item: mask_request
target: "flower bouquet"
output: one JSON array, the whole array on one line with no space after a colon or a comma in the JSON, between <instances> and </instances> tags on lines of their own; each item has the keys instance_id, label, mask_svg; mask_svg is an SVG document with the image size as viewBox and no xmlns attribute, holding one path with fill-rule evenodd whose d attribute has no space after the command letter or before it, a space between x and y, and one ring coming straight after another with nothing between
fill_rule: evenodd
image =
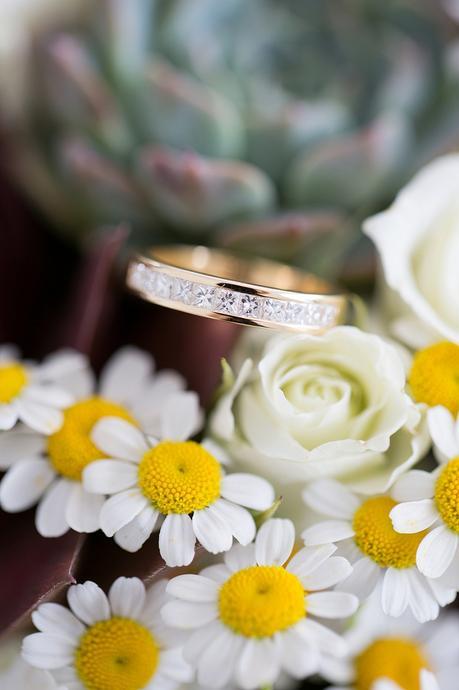
<instances>
[{"instance_id":1,"label":"flower bouquet","mask_svg":"<svg viewBox=\"0 0 459 690\"><path fill-rule=\"evenodd\" d=\"M459 96L455 3L379 3L252 2L104 0L63 31L32 36L27 116L7 123L0 193L5 222L0 242L0 511L0 690L269 690L289 688L340 690L456 690L459 665L459 616L454 604L459 588L459 166L456 112Z\"/></svg>"}]
</instances>

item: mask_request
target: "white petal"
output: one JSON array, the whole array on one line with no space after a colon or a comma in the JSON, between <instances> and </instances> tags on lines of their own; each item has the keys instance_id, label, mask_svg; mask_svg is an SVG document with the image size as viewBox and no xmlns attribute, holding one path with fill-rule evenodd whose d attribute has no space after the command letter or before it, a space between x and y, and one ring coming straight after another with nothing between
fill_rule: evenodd
<instances>
[{"instance_id":1,"label":"white petal","mask_svg":"<svg viewBox=\"0 0 459 690\"><path fill-rule=\"evenodd\" d=\"M217 600L218 586L216 582L208 578L201 575L185 574L176 577L169 581L167 588L167 593L175 597L186 601L195 602L212 602Z\"/></svg>"},{"instance_id":2,"label":"white petal","mask_svg":"<svg viewBox=\"0 0 459 690\"><path fill-rule=\"evenodd\" d=\"M212 580L218 584L222 584L230 577L232 573L229 569L225 564L218 563L207 567L203 569L200 573L200 575L208 579Z\"/></svg>"},{"instance_id":3,"label":"white petal","mask_svg":"<svg viewBox=\"0 0 459 690\"><path fill-rule=\"evenodd\" d=\"M201 446L205 448L219 463L225 466L231 465L231 459L228 453L217 443L213 439L209 438L204 438L201 442Z\"/></svg>"},{"instance_id":4,"label":"white petal","mask_svg":"<svg viewBox=\"0 0 459 690\"><path fill-rule=\"evenodd\" d=\"M456 552L458 544L458 536L442 524L424 537L418 548L416 561L419 569L425 576L432 578L437 578L443 575L452 562Z\"/></svg>"},{"instance_id":5,"label":"white petal","mask_svg":"<svg viewBox=\"0 0 459 690\"><path fill-rule=\"evenodd\" d=\"M101 496L95 495L87 492L80 483L75 483L67 504L65 518L69 527L80 533L91 533L97 531L100 525L100 513L105 499Z\"/></svg>"},{"instance_id":6,"label":"white petal","mask_svg":"<svg viewBox=\"0 0 459 690\"><path fill-rule=\"evenodd\" d=\"M18 362L21 358L21 353L18 347L11 343L7 343L0 345L0 363L7 363Z\"/></svg>"},{"instance_id":7,"label":"white petal","mask_svg":"<svg viewBox=\"0 0 459 690\"><path fill-rule=\"evenodd\" d=\"M448 585L446 582L443 582L443 578L436 579L425 579L436 600L441 607L443 607L455 601L457 594L457 590Z\"/></svg>"},{"instance_id":8,"label":"white petal","mask_svg":"<svg viewBox=\"0 0 459 690\"><path fill-rule=\"evenodd\" d=\"M171 514L166 516L165 520L161 527L159 537L159 547L161 555L168 566L172 567L189 565L192 561L194 557L195 543L196 538L194 533L191 518L187 515L183 515Z\"/></svg>"},{"instance_id":9,"label":"white petal","mask_svg":"<svg viewBox=\"0 0 459 690\"><path fill-rule=\"evenodd\" d=\"M222 499L219 499L208 508L210 513L216 515L226 524L237 541L243 545L249 544L255 536L256 530L255 522L252 516L248 510L242 507Z\"/></svg>"},{"instance_id":10,"label":"white petal","mask_svg":"<svg viewBox=\"0 0 459 690\"><path fill-rule=\"evenodd\" d=\"M76 644L79 638L85 632L85 626L65 607L55 603L44 603L37 608L32 614L32 620L36 628L42 632L59 635Z\"/></svg>"},{"instance_id":11,"label":"white petal","mask_svg":"<svg viewBox=\"0 0 459 690\"><path fill-rule=\"evenodd\" d=\"M221 483L221 493L222 497L232 502L252 509L261 511L266 510L273 504L275 497L274 490L270 483L264 479L251 474L239 473L234 473L224 476Z\"/></svg>"},{"instance_id":12,"label":"white petal","mask_svg":"<svg viewBox=\"0 0 459 690\"><path fill-rule=\"evenodd\" d=\"M101 510L100 517L100 527L105 534L110 537L134 519L149 503L139 490L135 488L114 495L105 502Z\"/></svg>"},{"instance_id":13,"label":"white petal","mask_svg":"<svg viewBox=\"0 0 459 690\"><path fill-rule=\"evenodd\" d=\"M17 512L25 510L36 504L39 499L44 493L55 477L55 473L47 461L39 459L20 460L8 470L0 485L0 504L4 511L11 512Z\"/></svg>"},{"instance_id":14,"label":"white petal","mask_svg":"<svg viewBox=\"0 0 459 690\"><path fill-rule=\"evenodd\" d=\"M161 436L161 426L160 415L165 401L171 394L186 389L186 381L178 372L171 370L161 370L150 381L144 389L142 393L137 397L132 409L134 418L139 421L142 428L150 435Z\"/></svg>"},{"instance_id":15,"label":"white petal","mask_svg":"<svg viewBox=\"0 0 459 690\"><path fill-rule=\"evenodd\" d=\"M383 583L381 595L381 601L383 610L386 615L397 617L401 616L408 606L409 598L409 583L406 570L398 570L391 568L386 570L383 579Z\"/></svg>"},{"instance_id":16,"label":"white petal","mask_svg":"<svg viewBox=\"0 0 459 690\"><path fill-rule=\"evenodd\" d=\"M391 490L391 496L399 503L407 501L416 501L418 500L432 498L434 494L435 479L431 473L421 470L412 470L401 475Z\"/></svg>"},{"instance_id":17,"label":"white petal","mask_svg":"<svg viewBox=\"0 0 459 690\"><path fill-rule=\"evenodd\" d=\"M112 615L125 618L138 619L140 616L145 605L146 597L145 587L142 581L136 577L120 577L115 580L110 589L108 596L111 609Z\"/></svg>"},{"instance_id":18,"label":"white petal","mask_svg":"<svg viewBox=\"0 0 459 690\"><path fill-rule=\"evenodd\" d=\"M437 406L429 409L427 415L429 430L435 445L444 456L449 459L459 455L459 444L455 432L455 421L451 413L445 408L441 406Z\"/></svg>"},{"instance_id":19,"label":"white petal","mask_svg":"<svg viewBox=\"0 0 459 690\"><path fill-rule=\"evenodd\" d=\"M319 566L311 573L307 576L300 580L307 591L312 591L324 589L334 586L349 576L353 569L349 562L344 557L331 557L326 562Z\"/></svg>"},{"instance_id":20,"label":"white petal","mask_svg":"<svg viewBox=\"0 0 459 690\"><path fill-rule=\"evenodd\" d=\"M0 430L3 431L11 430L15 425L18 420L18 413L19 415L18 407L14 404L4 404L0 403Z\"/></svg>"},{"instance_id":21,"label":"white petal","mask_svg":"<svg viewBox=\"0 0 459 690\"><path fill-rule=\"evenodd\" d=\"M185 642L183 649L183 653L185 660L196 666L200 658L216 636L219 635L224 628L222 624L219 620L214 620L208 624L203 626L192 632Z\"/></svg>"},{"instance_id":22,"label":"white petal","mask_svg":"<svg viewBox=\"0 0 459 690\"><path fill-rule=\"evenodd\" d=\"M424 530L431 526L438 518L438 513L432 499L425 499L418 501L412 501L398 504L391 510L390 515L394 529L398 532L403 533L416 533Z\"/></svg>"},{"instance_id":23,"label":"white petal","mask_svg":"<svg viewBox=\"0 0 459 690\"><path fill-rule=\"evenodd\" d=\"M288 571L294 574L302 580L312 573L329 559L336 550L336 546L332 544L324 545L310 547L305 547L299 550L292 558L286 567Z\"/></svg>"},{"instance_id":24,"label":"white petal","mask_svg":"<svg viewBox=\"0 0 459 690\"><path fill-rule=\"evenodd\" d=\"M275 638L259 639L250 638L244 645L239 660L237 671L237 680L243 690L248 690L255 688L272 685L276 681L280 671L280 645L276 643Z\"/></svg>"},{"instance_id":25,"label":"white petal","mask_svg":"<svg viewBox=\"0 0 459 690\"><path fill-rule=\"evenodd\" d=\"M317 672L319 667L319 656L317 648L312 637L308 643L303 635L298 634L296 627L285 630L282 636L282 666L290 675L297 679L305 678Z\"/></svg>"},{"instance_id":26,"label":"white petal","mask_svg":"<svg viewBox=\"0 0 459 690\"><path fill-rule=\"evenodd\" d=\"M132 487L136 484L138 469L136 465L122 460L111 460L107 459L93 462L86 466L83 472L83 483L86 491L97 494L114 494Z\"/></svg>"},{"instance_id":27,"label":"white petal","mask_svg":"<svg viewBox=\"0 0 459 690\"><path fill-rule=\"evenodd\" d=\"M338 585L339 590L351 593L359 597L361 601L369 597L376 587L379 581L381 573L379 566L367 557L363 557L354 563L352 571L349 576Z\"/></svg>"},{"instance_id":28,"label":"white petal","mask_svg":"<svg viewBox=\"0 0 459 690\"><path fill-rule=\"evenodd\" d=\"M372 684L371 690L403 690L399 685L390 679L386 678L379 678Z\"/></svg>"},{"instance_id":29,"label":"white petal","mask_svg":"<svg viewBox=\"0 0 459 690\"><path fill-rule=\"evenodd\" d=\"M38 505L35 518L36 527L39 534L45 537L56 537L61 536L67 532L69 528L66 518L67 505L71 494L74 487L74 483L65 479L57 479L50 487Z\"/></svg>"},{"instance_id":30,"label":"white petal","mask_svg":"<svg viewBox=\"0 0 459 690\"><path fill-rule=\"evenodd\" d=\"M409 584L409 598L408 605L416 619L421 623L436 619L439 613L439 607L436 598L427 583L426 579L418 572L416 568L410 568L407 573Z\"/></svg>"},{"instance_id":31,"label":"white petal","mask_svg":"<svg viewBox=\"0 0 459 690\"><path fill-rule=\"evenodd\" d=\"M181 648L174 647L176 648L161 650L159 666L157 672L162 675L179 683L183 683L191 681L193 677L193 671L190 665L184 660Z\"/></svg>"},{"instance_id":32,"label":"white petal","mask_svg":"<svg viewBox=\"0 0 459 690\"><path fill-rule=\"evenodd\" d=\"M307 618L303 621L301 621L301 627L303 627L308 635L313 639L321 651L326 653L335 655L341 657L347 654L348 650L347 644L344 638L332 630L326 627L320 623L310 618ZM297 624L297 629L300 624Z\"/></svg>"},{"instance_id":33,"label":"white petal","mask_svg":"<svg viewBox=\"0 0 459 690\"><path fill-rule=\"evenodd\" d=\"M181 629L192 629L201 627L215 620L218 614L216 604L214 603L199 603L176 600L166 603L161 610L161 615L164 621L167 625Z\"/></svg>"},{"instance_id":34,"label":"white petal","mask_svg":"<svg viewBox=\"0 0 459 690\"><path fill-rule=\"evenodd\" d=\"M229 568L230 571L234 572L256 564L255 553L255 545L251 544L244 546L237 544L235 544L224 556L225 565Z\"/></svg>"},{"instance_id":35,"label":"white petal","mask_svg":"<svg viewBox=\"0 0 459 690\"><path fill-rule=\"evenodd\" d=\"M22 655L26 662L40 669L56 669L72 663L74 657L75 647L69 640L59 635L54 635L43 633L35 633L26 637L23 642Z\"/></svg>"},{"instance_id":36,"label":"white petal","mask_svg":"<svg viewBox=\"0 0 459 690\"><path fill-rule=\"evenodd\" d=\"M351 523L347 521L329 520L311 526L303 531L302 535L305 545L311 545L311 546L336 542L352 537L355 534Z\"/></svg>"},{"instance_id":37,"label":"white petal","mask_svg":"<svg viewBox=\"0 0 459 690\"><path fill-rule=\"evenodd\" d=\"M61 409L70 406L74 401L74 396L64 389L54 385L41 383L43 384L34 384L28 385L23 394L23 399L35 403L49 407Z\"/></svg>"},{"instance_id":38,"label":"white petal","mask_svg":"<svg viewBox=\"0 0 459 690\"><path fill-rule=\"evenodd\" d=\"M306 595L308 613L324 618L344 618L353 615L358 608L359 600L355 595L344 592L333 591L329 592L319 592Z\"/></svg>"},{"instance_id":39,"label":"white petal","mask_svg":"<svg viewBox=\"0 0 459 690\"><path fill-rule=\"evenodd\" d=\"M177 392L168 396L161 410L161 434L163 438L178 441L183 441L195 435L199 430L202 424L202 414L197 394L193 392Z\"/></svg>"},{"instance_id":40,"label":"white petal","mask_svg":"<svg viewBox=\"0 0 459 690\"><path fill-rule=\"evenodd\" d=\"M148 448L145 438L140 430L125 420L115 417L105 417L96 423L92 431L91 436L93 442L103 453L110 457L138 462Z\"/></svg>"},{"instance_id":41,"label":"white petal","mask_svg":"<svg viewBox=\"0 0 459 690\"><path fill-rule=\"evenodd\" d=\"M135 347L128 346L121 349L114 354L105 367L100 378L100 392L103 397L129 406L143 390L154 367L153 358L147 353Z\"/></svg>"},{"instance_id":42,"label":"white petal","mask_svg":"<svg viewBox=\"0 0 459 690\"><path fill-rule=\"evenodd\" d=\"M243 638L236 635L232 634L226 629L222 629L219 634L214 637L199 659L197 681L204 686L211 686L217 688L221 688L227 685L232 677L243 645Z\"/></svg>"},{"instance_id":43,"label":"white petal","mask_svg":"<svg viewBox=\"0 0 459 690\"><path fill-rule=\"evenodd\" d=\"M287 519L272 518L262 525L257 534L255 545L256 562L260 565L281 565L285 563L291 554L295 540L295 531L293 523Z\"/></svg>"},{"instance_id":44,"label":"white petal","mask_svg":"<svg viewBox=\"0 0 459 690\"><path fill-rule=\"evenodd\" d=\"M69 348L57 351L47 356L43 361L36 373L39 381L53 382L65 388L67 387L61 383L67 381L67 377L75 375L82 375L89 367L89 362L87 357L79 352ZM75 396L79 398L89 396L93 389L88 390L86 388L83 393Z\"/></svg>"},{"instance_id":45,"label":"white petal","mask_svg":"<svg viewBox=\"0 0 459 690\"><path fill-rule=\"evenodd\" d=\"M34 456L38 455L45 447L45 440L42 435L29 431L23 427L8 433L0 434L0 469L6 469L17 461L25 459L30 459Z\"/></svg>"},{"instance_id":46,"label":"white petal","mask_svg":"<svg viewBox=\"0 0 459 690\"><path fill-rule=\"evenodd\" d=\"M440 687L433 673L425 669L421 669L420 678L421 690L440 690Z\"/></svg>"},{"instance_id":47,"label":"white petal","mask_svg":"<svg viewBox=\"0 0 459 690\"><path fill-rule=\"evenodd\" d=\"M223 520L217 513L212 513L208 508L194 512L192 520L193 529L197 539L208 552L215 554L227 551L231 548L233 538L228 523Z\"/></svg>"},{"instance_id":48,"label":"white petal","mask_svg":"<svg viewBox=\"0 0 459 690\"><path fill-rule=\"evenodd\" d=\"M340 483L334 480L322 479L310 483L303 492L302 496L306 504L317 513L344 520L348 520L352 519L354 512L359 508L359 502L356 496Z\"/></svg>"},{"instance_id":49,"label":"white petal","mask_svg":"<svg viewBox=\"0 0 459 690\"><path fill-rule=\"evenodd\" d=\"M48 435L53 433L59 430L63 423L63 415L61 411L54 408L50 407L21 398L16 401L19 416L23 423L38 432Z\"/></svg>"},{"instance_id":50,"label":"white petal","mask_svg":"<svg viewBox=\"0 0 459 690\"><path fill-rule=\"evenodd\" d=\"M159 514L158 512L148 505L129 523L115 533L114 540L120 547L129 552L133 553L139 550L152 533L155 527Z\"/></svg>"},{"instance_id":51,"label":"white petal","mask_svg":"<svg viewBox=\"0 0 459 690\"><path fill-rule=\"evenodd\" d=\"M82 621L88 625L92 625L99 621L110 619L110 607L107 597L98 585L90 581L88 581L83 584L72 585L67 592L67 599L70 607L75 615Z\"/></svg>"}]
</instances>

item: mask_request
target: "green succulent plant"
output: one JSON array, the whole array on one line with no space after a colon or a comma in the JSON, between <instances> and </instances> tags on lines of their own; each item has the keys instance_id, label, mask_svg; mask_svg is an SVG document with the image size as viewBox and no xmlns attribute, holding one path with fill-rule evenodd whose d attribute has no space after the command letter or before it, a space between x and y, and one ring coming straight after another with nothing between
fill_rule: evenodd
<instances>
[{"instance_id":1,"label":"green succulent plant","mask_svg":"<svg viewBox=\"0 0 459 690\"><path fill-rule=\"evenodd\" d=\"M459 87L444 55L450 29L436 2L404 0L166 0L100 0L82 26L44 38L36 50L35 99L18 138L17 171L22 184L53 219L56 226L78 239L96 226L123 220L132 222L134 242L171 241L201 241L274 256L330 273L351 245L361 218L382 206L418 165L439 152L457 145L459 130Z\"/></svg>"}]
</instances>

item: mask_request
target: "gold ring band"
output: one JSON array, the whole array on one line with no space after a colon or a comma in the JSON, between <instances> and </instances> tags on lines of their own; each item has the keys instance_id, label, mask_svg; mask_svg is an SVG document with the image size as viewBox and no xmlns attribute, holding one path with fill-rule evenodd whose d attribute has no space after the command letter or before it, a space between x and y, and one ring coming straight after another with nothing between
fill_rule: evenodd
<instances>
[{"instance_id":1,"label":"gold ring band","mask_svg":"<svg viewBox=\"0 0 459 690\"><path fill-rule=\"evenodd\" d=\"M283 264L262 259L246 260L225 251L198 246L175 245L154 247L147 256L137 255L129 261L126 281L129 288L145 300L167 307L201 316L243 324L277 329L319 333L348 320L352 302L350 296L333 292L333 286L315 276Z\"/></svg>"}]
</instances>

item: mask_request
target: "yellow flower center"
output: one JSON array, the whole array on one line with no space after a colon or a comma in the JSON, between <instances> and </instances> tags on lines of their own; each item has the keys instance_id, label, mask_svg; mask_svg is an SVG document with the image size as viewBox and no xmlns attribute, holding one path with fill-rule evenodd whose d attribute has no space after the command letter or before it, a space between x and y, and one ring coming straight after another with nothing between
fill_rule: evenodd
<instances>
[{"instance_id":1,"label":"yellow flower center","mask_svg":"<svg viewBox=\"0 0 459 690\"><path fill-rule=\"evenodd\" d=\"M409 378L409 382L412 394L416 401L425 403L430 406L442 405L451 411L454 416L459 412L459 346L450 342L441 342L421 350L415 355Z\"/></svg>"},{"instance_id":2,"label":"yellow flower center","mask_svg":"<svg viewBox=\"0 0 459 690\"><path fill-rule=\"evenodd\" d=\"M159 648L153 636L149 630L135 621L127 618L114 617L108 620L98 622L89 628L80 639L80 643L75 656L75 668L78 676L84 687L88 690L141 690L152 678L157 668L159 659Z\"/></svg>"},{"instance_id":3,"label":"yellow flower center","mask_svg":"<svg viewBox=\"0 0 459 690\"><path fill-rule=\"evenodd\" d=\"M182 514L188 514L206 507L215 501L220 495L221 470L218 461L201 445L192 441L182 442L164 441L145 453L139 465L138 474L139 487L143 493L152 503L157 510L163 514L177 513Z\"/></svg>"},{"instance_id":4,"label":"yellow flower center","mask_svg":"<svg viewBox=\"0 0 459 690\"><path fill-rule=\"evenodd\" d=\"M375 681L382 678L390 679L403 690L421 690L420 681L420 671L429 667L418 645L411 640L400 638L384 638L376 641L364 650L355 660L355 669L356 677L355 686L356 690L372 690Z\"/></svg>"},{"instance_id":5,"label":"yellow flower center","mask_svg":"<svg viewBox=\"0 0 459 690\"><path fill-rule=\"evenodd\" d=\"M28 382L28 375L26 370L22 365L15 363L9 364L0 364L0 403L6 404L11 402L21 391Z\"/></svg>"},{"instance_id":6,"label":"yellow flower center","mask_svg":"<svg viewBox=\"0 0 459 690\"><path fill-rule=\"evenodd\" d=\"M426 531L414 534L399 534L393 528L389 513L396 504L395 500L386 496L367 499L354 514L353 525L355 533L354 540L359 549L381 567L408 568L415 565L417 548L425 535Z\"/></svg>"},{"instance_id":7,"label":"yellow flower center","mask_svg":"<svg viewBox=\"0 0 459 690\"><path fill-rule=\"evenodd\" d=\"M448 462L437 479L435 487L435 503L438 511L444 523L454 532L459 533L459 456Z\"/></svg>"},{"instance_id":8,"label":"yellow flower center","mask_svg":"<svg viewBox=\"0 0 459 690\"><path fill-rule=\"evenodd\" d=\"M222 622L238 634L248 637L262 638L271 636L294 625L306 615L306 604L304 588L298 578L280 566L252 566L234 573L221 587L219 595L219 615Z\"/></svg>"},{"instance_id":9,"label":"yellow flower center","mask_svg":"<svg viewBox=\"0 0 459 690\"><path fill-rule=\"evenodd\" d=\"M104 417L113 416L121 418L135 424L134 420L126 409L119 405L98 397L94 397L75 404L64 411L64 423L60 430L49 437L47 449L51 463L56 471L63 476L73 480L81 480L82 471L90 463L105 456L104 453L97 448L90 438L91 431L98 420Z\"/></svg>"}]
</instances>

